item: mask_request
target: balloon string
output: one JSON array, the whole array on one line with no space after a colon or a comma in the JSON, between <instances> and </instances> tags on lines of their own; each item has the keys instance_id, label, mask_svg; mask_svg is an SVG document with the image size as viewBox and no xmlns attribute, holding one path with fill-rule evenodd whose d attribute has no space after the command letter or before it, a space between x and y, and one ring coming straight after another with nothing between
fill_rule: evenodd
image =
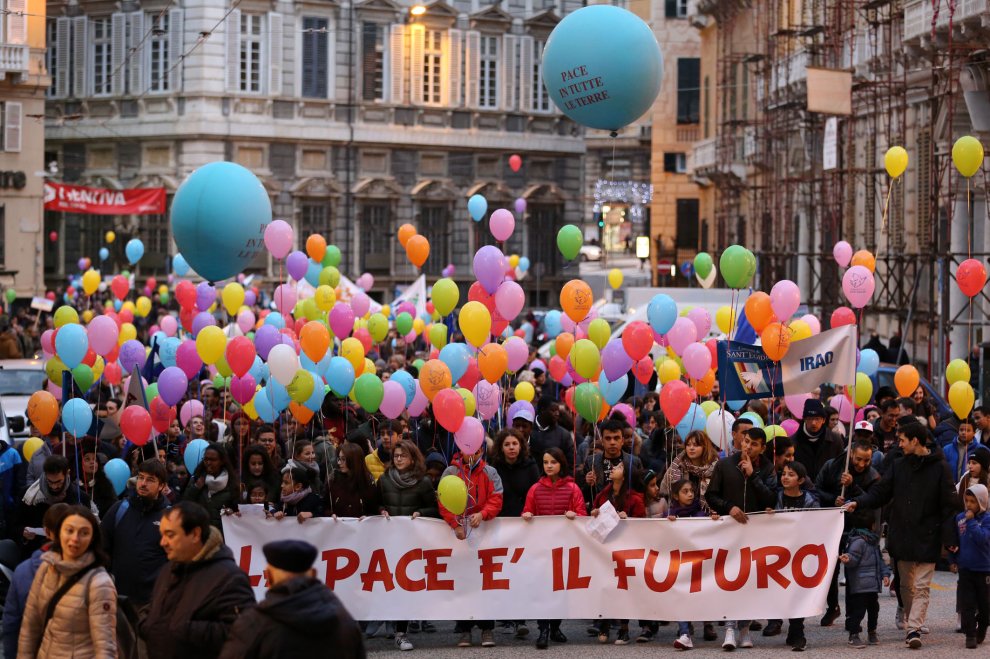
<instances>
[{"instance_id":1,"label":"balloon string","mask_svg":"<svg viewBox=\"0 0 990 659\"><path fill-rule=\"evenodd\" d=\"M970 184L971 180L968 176L966 179L967 185L966 204L967 202L967 220L965 224L966 228L966 232L968 253L968 257L972 259L972 249L971 240L972 232L970 216L971 218L971 201Z\"/></svg>"},{"instance_id":2,"label":"balloon string","mask_svg":"<svg viewBox=\"0 0 990 659\"><path fill-rule=\"evenodd\" d=\"M892 179L887 191L886 199L884 205L882 216L882 233L886 232L887 219L890 200L891 194L893 188L896 183L896 179Z\"/></svg>"}]
</instances>

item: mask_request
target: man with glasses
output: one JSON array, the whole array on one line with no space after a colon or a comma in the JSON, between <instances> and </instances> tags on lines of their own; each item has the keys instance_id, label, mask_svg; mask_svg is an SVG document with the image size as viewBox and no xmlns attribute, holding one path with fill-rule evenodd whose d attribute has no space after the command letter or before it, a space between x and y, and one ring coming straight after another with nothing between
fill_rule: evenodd
<instances>
[{"instance_id":1,"label":"man with glasses","mask_svg":"<svg viewBox=\"0 0 990 659\"><path fill-rule=\"evenodd\" d=\"M65 457L58 455L50 455L44 460L42 477L29 487L25 493L19 515L19 535L22 541L22 550L26 557L43 545L46 539L43 533L37 531L43 527L43 518L48 509L56 503L77 504L92 508L90 497L79 489L78 484L71 482L69 475L69 464Z\"/></svg>"},{"instance_id":2,"label":"man with glasses","mask_svg":"<svg viewBox=\"0 0 990 659\"><path fill-rule=\"evenodd\" d=\"M878 446L883 453L887 453L897 446L897 429L898 419L900 415L900 409L896 400L889 399L880 404L880 409L881 415L878 421L874 425L874 435Z\"/></svg>"}]
</instances>

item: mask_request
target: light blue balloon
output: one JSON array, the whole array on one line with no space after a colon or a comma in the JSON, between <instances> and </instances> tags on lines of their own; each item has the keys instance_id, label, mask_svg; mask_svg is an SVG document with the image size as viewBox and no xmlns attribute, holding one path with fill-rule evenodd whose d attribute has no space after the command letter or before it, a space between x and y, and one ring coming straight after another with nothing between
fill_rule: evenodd
<instances>
[{"instance_id":1,"label":"light blue balloon","mask_svg":"<svg viewBox=\"0 0 990 659\"><path fill-rule=\"evenodd\" d=\"M678 316L678 312L676 302L669 296L665 294L657 294L651 300L648 305L647 314L648 321L653 330L660 334L664 334L672 328Z\"/></svg>"},{"instance_id":2,"label":"light blue balloon","mask_svg":"<svg viewBox=\"0 0 990 659\"><path fill-rule=\"evenodd\" d=\"M615 131L633 122L648 110L659 93L663 70L662 55L652 29L632 12L610 5L591 5L570 13L555 27L545 45L542 74L544 84L556 106L575 122L592 128ZM601 35L622 35L620 40L603 39Z\"/></svg>"},{"instance_id":3,"label":"light blue balloon","mask_svg":"<svg viewBox=\"0 0 990 659\"><path fill-rule=\"evenodd\" d=\"M520 257L518 265L520 272L527 272L530 266L530 261L528 257L522 256L524 257Z\"/></svg>"},{"instance_id":4,"label":"light blue balloon","mask_svg":"<svg viewBox=\"0 0 990 659\"><path fill-rule=\"evenodd\" d=\"M743 400L727 400L726 405L729 409L733 411L737 411L741 409L746 405L747 401Z\"/></svg>"},{"instance_id":5,"label":"light blue balloon","mask_svg":"<svg viewBox=\"0 0 990 659\"><path fill-rule=\"evenodd\" d=\"M81 399L77 398L73 398L65 403L62 410L62 424L69 433L76 437L80 437L88 433L93 420L93 413L88 403ZM63 326L63 329L69 326ZM58 332L61 334L62 330Z\"/></svg>"},{"instance_id":6,"label":"light blue balloon","mask_svg":"<svg viewBox=\"0 0 990 659\"><path fill-rule=\"evenodd\" d=\"M280 412L286 409L291 401L287 388L274 379L273 379L265 385L270 392L269 397L272 402L276 412Z\"/></svg>"},{"instance_id":7,"label":"light blue balloon","mask_svg":"<svg viewBox=\"0 0 990 659\"><path fill-rule=\"evenodd\" d=\"M187 177L175 194L171 210L171 227L176 245L190 266L207 280L216 282L231 277L244 270L265 247L263 237L265 229L272 220L271 202L268 193L257 177L246 168L231 162L214 162L199 168Z\"/></svg>"},{"instance_id":8,"label":"light blue balloon","mask_svg":"<svg viewBox=\"0 0 990 659\"><path fill-rule=\"evenodd\" d=\"M122 306L122 301L118 299L114 298L113 304L115 311L119 312L121 310ZM66 296L66 300L68 303L68 299Z\"/></svg>"},{"instance_id":9,"label":"light blue balloon","mask_svg":"<svg viewBox=\"0 0 990 659\"><path fill-rule=\"evenodd\" d=\"M755 427L762 428L766 425L763 420L756 412L747 412L741 415L736 419L746 419L750 421Z\"/></svg>"},{"instance_id":10,"label":"light blue balloon","mask_svg":"<svg viewBox=\"0 0 990 659\"><path fill-rule=\"evenodd\" d=\"M687 412L675 428L679 436L683 439L691 432L698 430L704 430L706 423L706 417L703 409L695 403L692 402Z\"/></svg>"},{"instance_id":11,"label":"light blue balloon","mask_svg":"<svg viewBox=\"0 0 990 659\"><path fill-rule=\"evenodd\" d=\"M255 409L259 417L266 423L273 423L279 414L275 409L272 399L272 394L266 385L258 390L254 398Z\"/></svg>"},{"instance_id":12,"label":"light blue balloon","mask_svg":"<svg viewBox=\"0 0 990 659\"><path fill-rule=\"evenodd\" d=\"M266 382L269 378L269 371L267 365L262 361L260 357L256 355L253 363L248 373L254 378L256 383Z\"/></svg>"},{"instance_id":13,"label":"light blue balloon","mask_svg":"<svg viewBox=\"0 0 990 659\"><path fill-rule=\"evenodd\" d=\"M327 371L327 383L333 393L342 398L348 394L353 386L355 377L354 368L346 358L339 356L335 356L330 360L330 364Z\"/></svg>"},{"instance_id":14,"label":"light blue balloon","mask_svg":"<svg viewBox=\"0 0 990 659\"><path fill-rule=\"evenodd\" d=\"M628 374L623 374L616 380L610 383L603 371L599 377L598 385L604 399L610 406L616 404L621 400L625 393L628 385Z\"/></svg>"},{"instance_id":15,"label":"light blue balloon","mask_svg":"<svg viewBox=\"0 0 990 659\"><path fill-rule=\"evenodd\" d=\"M314 261L310 259L304 278L309 284L315 287L319 286L319 278L323 268L322 264Z\"/></svg>"},{"instance_id":16,"label":"light blue balloon","mask_svg":"<svg viewBox=\"0 0 990 659\"><path fill-rule=\"evenodd\" d=\"M165 339L160 343L159 354L159 358L165 367L169 367L176 366L176 354L181 342L177 337L170 337Z\"/></svg>"},{"instance_id":17,"label":"light blue balloon","mask_svg":"<svg viewBox=\"0 0 990 659\"><path fill-rule=\"evenodd\" d=\"M106 261L109 257L109 250L105 247L101 247L99 250L99 257L101 261Z\"/></svg>"},{"instance_id":18,"label":"light blue balloon","mask_svg":"<svg viewBox=\"0 0 990 659\"><path fill-rule=\"evenodd\" d=\"M118 458L113 458L108 461L104 467L104 472L114 489L115 493L119 496L124 492L128 481L131 475L130 470L126 462Z\"/></svg>"},{"instance_id":19,"label":"light blue balloon","mask_svg":"<svg viewBox=\"0 0 990 659\"><path fill-rule=\"evenodd\" d=\"M285 320L281 313L273 311L266 316L264 323L266 325L271 325L275 327L280 330L285 328L286 325Z\"/></svg>"},{"instance_id":20,"label":"light blue balloon","mask_svg":"<svg viewBox=\"0 0 990 659\"><path fill-rule=\"evenodd\" d=\"M79 324L74 323L62 326L58 331L55 338L55 344L56 354L70 370L80 364L85 357L89 346L86 330Z\"/></svg>"},{"instance_id":21,"label":"light blue balloon","mask_svg":"<svg viewBox=\"0 0 990 659\"><path fill-rule=\"evenodd\" d=\"M872 376L876 374L880 363L879 357L876 351L872 349L863 349L860 353L860 357L858 371L863 373L868 376Z\"/></svg>"},{"instance_id":22,"label":"light blue balloon","mask_svg":"<svg viewBox=\"0 0 990 659\"><path fill-rule=\"evenodd\" d=\"M190 271L190 266L181 253L177 253L172 260L172 268L175 275L184 276Z\"/></svg>"},{"instance_id":23,"label":"light blue balloon","mask_svg":"<svg viewBox=\"0 0 990 659\"><path fill-rule=\"evenodd\" d=\"M561 312L558 310L551 310L545 314L543 321L544 328L549 338L556 338L562 331Z\"/></svg>"},{"instance_id":24,"label":"light blue balloon","mask_svg":"<svg viewBox=\"0 0 990 659\"><path fill-rule=\"evenodd\" d=\"M398 370L390 376L390 380L398 383L403 386L406 397L406 406L411 405L415 396L416 390L416 382L411 373L404 370Z\"/></svg>"},{"instance_id":25,"label":"light blue balloon","mask_svg":"<svg viewBox=\"0 0 990 659\"><path fill-rule=\"evenodd\" d=\"M488 204L486 198L479 194L475 194L468 199L468 207L469 213L475 222L480 222L485 215L487 211Z\"/></svg>"},{"instance_id":26,"label":"light blue balloon","mask_svg":"<svg viewBox=\"0 0 990 659\"><path fill-rule=\"evenodd\" d=\"M314 412L318 412L321 408L324 399L326 394L325 390L325 386L323 378L313 371L309 371L314 380L315 384L313 392L307 401L303 402L305 407Z\"/></svg>"},{"instance_id":27,"label":"light blue balloon","mask_svg":"<svg viewBox=\"0 0 990 659\"><path fill-rule=\"evenodd\" d=\"M452 343L445 346L439 353L439 358L450 370L453 382L457 382L465 375L470 363L470 354L465 344L459 343Z\"/></svg>"},{"instance_id":28,"label":"light blue balloon","mask_svg":"<svg viewBox=\"0 0 990 659\"><path fill-rule=\"evenodd\" d=\"M187 444L183 454L185 464L189 473L193 474L201 461L208 444L207 440L200 438L192 440Z\"/></svg>"},{"instance_id":29,"label":"light blue balloon","mask_svg":"<svg viewBox=\"0 0 990 659\"><path fill-rule=\"evenodd\" d=\"M133 265L137 264L144 255L145 249L143 242L139 238L134 238L129 240L125 247L125 253L130 264Z\"/></svg>"},{"instance_id":30,"label":"light blue balloon","mask_svg":"<svg viewBox=\"0 0 990 659\"><path fill-rule=\"evenodd\" d=\"M318 362L314 363L303 351L300 355L300 363L304 369L313 373L318 374L321 379L325 379L326 373L332 357L328 351Z\"/></svg>"}]
</instances>

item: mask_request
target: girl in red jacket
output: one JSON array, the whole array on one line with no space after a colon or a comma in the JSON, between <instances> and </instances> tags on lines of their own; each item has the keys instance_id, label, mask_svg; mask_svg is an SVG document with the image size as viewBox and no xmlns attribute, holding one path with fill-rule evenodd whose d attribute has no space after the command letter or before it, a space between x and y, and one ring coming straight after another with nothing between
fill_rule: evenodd
<instances>
[{"instance_id":1,"label":"girl in red jacket","mask_svg":"<svg viewBox=\"0 0 990 659\"><path fill-rule=\"evenodd\" d=\"M566 457L559 447L550 447L543 455L543 470L545 475L531 487L527 495L522 517L529 522L536 515L563 515L572 520L579 516L586 516L585 503L580 489L571 476L562 475L568 471ZM561 620L538 620L539 636L535 646L539 649L546 649L550 639L563 644L567 639L560 629Z\"/></svg>"}]
</instances>

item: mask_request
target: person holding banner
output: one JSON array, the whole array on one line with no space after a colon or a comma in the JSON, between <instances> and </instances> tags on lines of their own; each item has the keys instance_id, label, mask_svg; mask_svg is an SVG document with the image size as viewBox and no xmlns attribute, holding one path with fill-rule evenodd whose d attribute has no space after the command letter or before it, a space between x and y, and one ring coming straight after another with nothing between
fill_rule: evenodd
<instances>
[{"instance_id":1,"label":"person holding banner","mask_svg":"<svg viewBox=\"0 0 990 659\"><path fill-rule=\"evenodd\" d=\"M814 399L805 400L803 411L803 422L796 432L792 435L795 451L794 459L804 465L807 470L811 482L815 481L820 471L826 462L842 454L845 444L841 437L826 426L827 414L821 401ZM826 625L823 621L823 626L829 626L831 622Z\"/></svg>"}]
</instances>

